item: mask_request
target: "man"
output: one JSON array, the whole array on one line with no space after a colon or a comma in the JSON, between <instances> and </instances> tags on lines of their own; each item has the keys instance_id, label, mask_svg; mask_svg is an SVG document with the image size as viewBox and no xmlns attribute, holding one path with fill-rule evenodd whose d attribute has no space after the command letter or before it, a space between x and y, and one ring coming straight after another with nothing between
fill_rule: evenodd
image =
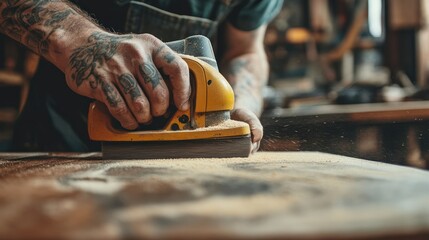
<instances>
[{"instance_id":1,"label":"man","mask_svg":"<svg viewBox=\"0 0 429 240\"><path fill-rule=\"evenodd\" d=\"M178 55L165 45L165 41L181 39L194 34L202 34L210 37L218 48L217 56L221 67L221 71L233 87L236 97L235 107L231 114L231 118L249 123L252 133L253 151L257 150L264 131L258 119L262 109L262 89L268 78L268 66L263 45L263 39L267 22L277 13L282 4L282 0L209 0L205 1L191 0L138 1L116 0L74 0L80 8L66 0L0 0L0 31L22 43L45 58L31 83L31 88L26 106L17 123L14 141L16 150L43 151L91 151L98 150L99 145L88 140L86 116L90 99L96 99L104 103L124 128L132 130L143 124L150 122L153 117L162 116L166 111L170 102L170 91L177 109L185 110L189 108L190 86L187 65ZM113 31L132 33L120 35ZM98 25L91 17L99 20ZM82 9L91 14L89 17Z\"/></svg>"}]
</instances>

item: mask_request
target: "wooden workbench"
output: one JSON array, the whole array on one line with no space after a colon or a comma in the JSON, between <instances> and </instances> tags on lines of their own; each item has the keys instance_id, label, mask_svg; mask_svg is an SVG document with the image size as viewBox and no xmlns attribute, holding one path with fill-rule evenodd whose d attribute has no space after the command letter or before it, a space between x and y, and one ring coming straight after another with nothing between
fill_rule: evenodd
<instances>
[{"instance_id":1,"label":"wooden workbench","mask_svg":"<svg viewBox=\"0 0 429 240\"><path fill-rule=\"evenodd\" d=\"M285 109L275 109L264 112L261 121L264 127L264 138L261 144L262 150L275 151L288 151L292 150L309 151L320 151L349 156L402 165L411 165L429 169L429 132L428 128L429 122L429 101L410 101L408 102L374 103L364 104L307 106ZM411 164L409 159L418 156L418 160L424 162L419 164Z\"/></svg>"},{"instance_id":2,"label":"wooden workbench","mask_svg":"<svg viewBox=\"0 0 429 240\"><path fill-rule=\"evenodd\" d=\"M208 236L238 238L259 237L263 238L338 239L354 239L405 238L428 239L429 235L429 172L416 169L315 152L266 152L257 154L247 159L204 159L101 161L98 152L78 155L37 153L17 154L0 154L0 169L0 238L94 238L101 239L143 237L153 238L164 237L187 238Z\"/></svg>"}]
</instances>

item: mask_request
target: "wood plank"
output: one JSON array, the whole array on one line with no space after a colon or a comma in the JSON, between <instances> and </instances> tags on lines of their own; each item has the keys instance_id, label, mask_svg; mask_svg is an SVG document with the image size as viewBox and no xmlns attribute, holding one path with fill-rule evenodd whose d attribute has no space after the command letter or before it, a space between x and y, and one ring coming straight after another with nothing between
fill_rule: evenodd
<instances>
[{"instance_id":1,"label":"wood plank","mask_svg":"<svg viewBox=\"0 0 429 240\"><path fill-rule=\"evenodd\" d=\"M101 160L99 153L79 155L31 153L12 153L0 155L0 164L0 237L5 238L151 238L166 237L172 238L211 237L247 238L252 237L269 238L332 239L349 239L410 238L423 239L429 236L429 172L416 169L315 152L261 152L248 158L157 160L121 160L109 161Z\"/></svg>"},{"instance_id":2,"label":"wood plank","mask_svg":"<svg viewBox=\"0 0 429 240\"><path fill-rule=\"evenodd\" d=\"M299 108L281 109L275 109L264 113L263 118L267 120L278 118L284 120L288 120L289 119L295 121L299 120L299 123L305 123L309 124L320 123L326 121L364 123L380 123L403 122L420 122L429 119L429 101L412 101L408 102L375 103L367 104L341 105L325 105Z\"/></svg>"}]
</instances>

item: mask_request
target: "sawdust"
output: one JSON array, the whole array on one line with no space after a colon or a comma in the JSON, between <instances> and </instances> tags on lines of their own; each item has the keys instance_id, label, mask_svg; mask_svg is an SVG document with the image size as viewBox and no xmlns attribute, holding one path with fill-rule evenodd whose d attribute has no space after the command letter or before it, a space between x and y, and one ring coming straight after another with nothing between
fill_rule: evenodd
<instances>
[{"instance_id":1,"label":"sawdust","mask_svg":"<svg viewBox=\"0 0 429 240\"><path fill-rule=\"evenodd\" d=\"M244 122L232 120L230 118L229 120L222 122L222 123L215 126L212 126L206 127L206 129L211 130L219 130L227 128L235 128L239 127L248 126L248 124Z\"/></svg>"},{"instance_id":2,"label":"sawdust","mask_svg":"<svg viewBox=\"0 0 429 240\"><path fill-rule=\"evenodd\" d=\"M0 230L10 235L31 232L36 237L51 232L60 236L78 236L82 238L91 238L91 234L102 228L106 238L118 238L123 233L129 234L125 238L146 238L172 233L176 230L182 230L192 234L201 229L216 229L221 233L233 233L239 237L276 235L288 237L293 234L309 238L323 234L338 236L342 234L377 234L391 232L429 230L429 210L426 206L429 199L429 179L427 171L320 153L296 152L260 152L247 158L141 160L95 161L84 160L74 161L60 159L56 162L40 160L18 161L0 161L0 174L4 174L0 186L0 201L3 207L0 211L0 221L7 223ZM146 230L139 235L129 229L134 226ZM9 172L12 166L19 167L19 173Z\"/></svg>"},{"instance_id":3,"label":"sawdust","mask_svg":"<svg viewBox=\"0 0 429 240\"><path fill-rule=\"evenodd\" d=\"M283 206L285 207L293 201L289 199L274 198L268 195L266 196L238 197L233 197L229 198L229 203L225 205L225 197L218 196L207 199L203 199L199 201L186 202L174 204L166 204L148 207L139 206L127 209L126 211L118 212L118 218L129 221L135 219L147 219L159 215L170 218L175 218L185 214L196 215L194 216L202 215L214 217L221 217L228 218L232 217L247 218L253 218L270 213L277 213ZM241 206L249 204L253 206L252 211L241 207Z\"/></svg>"},{"instance_id":4,"label":"sawdust","mask_svg":"<svg viewBox=\"0 0 429 240\"><path fill-rule=\"evenodd\" d=\"M248 124L244 122L233 120L229 119L217 125L200 128L193 129L189 130L179 130L182 132L196 132L213 131L227 129L235 128L244 127L248 126Z\"/></svg>"}]
</instances>

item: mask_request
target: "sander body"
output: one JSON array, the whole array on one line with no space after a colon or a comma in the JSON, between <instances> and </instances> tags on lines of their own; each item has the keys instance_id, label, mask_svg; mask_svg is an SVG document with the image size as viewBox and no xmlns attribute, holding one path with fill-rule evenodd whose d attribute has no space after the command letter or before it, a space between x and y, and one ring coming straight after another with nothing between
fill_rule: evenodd
<instances>
[{"instance_id":1,"label":"sander body","mask_svg":"<svg viewBox=\"0 0 429 240\"><path fill-rule=\"evenodd\" d=\"M218 70L212 47L209 40L203 36L192 36L183 40L167 43L169 47L178 52L188 65L192 90L191 105L189 111L180 111L171 104L168 113L161 117L154 118L150 125L141 125L138 129L131 131L122 128L116 120L112 117L102 102L93 102L90 106L88 118L88 130L91 141L102 141L102 149L103 159L152 159L175 158L210 158L243 157L249 156L251 147L250 130L248 124L230 119L230 112L234 106L234 94L230 85Z\"/></svg>"}]
</instances>

